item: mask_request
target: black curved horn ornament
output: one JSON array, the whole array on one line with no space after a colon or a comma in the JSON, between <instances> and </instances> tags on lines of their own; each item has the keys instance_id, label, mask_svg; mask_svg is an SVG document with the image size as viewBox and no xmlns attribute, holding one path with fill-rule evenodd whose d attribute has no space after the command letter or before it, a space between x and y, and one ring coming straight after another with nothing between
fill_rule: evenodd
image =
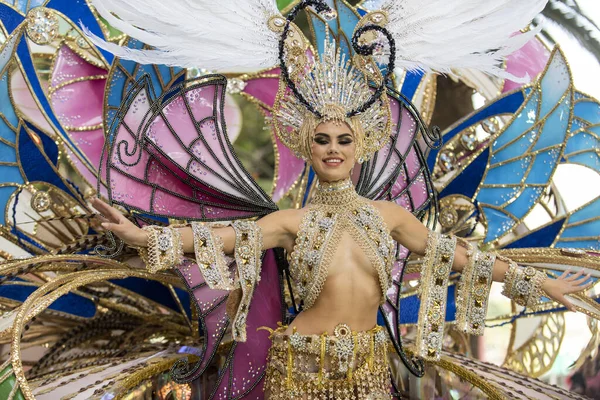
<instances>
[{"instance_id":1,"label":"black curved horn ornament","mask_svg":"<svg viewBox=\"0 0 600 400\"><path fill-rule=\"evenodd\" d=\"M383 94L395 67L395 53L396 55L395 41L390 32L383 27L376 25L368 25L361 27L354 32L352 39L352 46L357 53L363 56L372 56L375 50L376 45L374 44L363 45L359 43L359 40L362 35L367 32L379 32L387 39L390 49L390 55L385 75L384 75L380 85L376 89L370 97L365 103L353 110L347 113L347 117L353 117L365 111L375 103Z\"/></svg>"},{"instance_id":2,"label":"black curved horn ornament","mask_svg":"<svg viewBox=\"0 0 600 400\"><path fill-rule=\"evenodd\" d=\"M287 21L279 42L279 58L282 76L285 82L295 96L308 110L319 118L322 118L321 113L316 110L299 92L295 84L290 78L287 64L285 60L285 41L288 36L291 24L297 16L298 12L310 6L314 7L316 12L323 15L336 13L322 0L303 0L291 10L287 17Z\"/></svg>"}]
</instances>

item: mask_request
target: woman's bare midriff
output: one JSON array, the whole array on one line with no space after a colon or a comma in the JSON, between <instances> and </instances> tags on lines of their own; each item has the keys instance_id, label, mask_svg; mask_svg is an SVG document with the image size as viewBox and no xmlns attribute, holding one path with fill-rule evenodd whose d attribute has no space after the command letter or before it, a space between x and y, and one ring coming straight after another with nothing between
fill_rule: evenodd
<instances>
[{"instance_id":1,"label":"woman's bare midriff","mask_svg":"<svg viewBox=\"0 0 600 400\"><path fill-rule=\"evenodd\" d=\"M328 274L325 284L315 303L311 308L301 312L294 320L286 332L291 334L294 327L299 334L319 334L326 332L333 335L333 329L341 323L347 324L353 331L366 331L376 326L378 308L381 298L381 290L377 273L364 254L348 234L344 234L333 257L333 261L329 267Z\"/></svg>"}]
</instances>

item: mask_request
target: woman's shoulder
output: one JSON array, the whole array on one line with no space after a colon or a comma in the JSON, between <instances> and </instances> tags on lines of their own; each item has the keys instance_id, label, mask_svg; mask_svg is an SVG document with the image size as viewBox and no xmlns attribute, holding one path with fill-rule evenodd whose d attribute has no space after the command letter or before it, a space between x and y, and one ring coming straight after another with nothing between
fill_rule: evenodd
<instances>
[{"instance_id":1,"label":"woman's shoulder","mask_svg":"<svg viewBox=\"0 0 600 400\"><path fill-rule=\"evenodd\" d=\"M376 209L384 216L387 214L401 212L403 212L399 210L405 210L399 206L395 203L391 201L383 200L368 200L370 205Z\"/></svg>"},{"instance_id":2,"label":"woman's shoulder","mask_svg":"<svg viewBox=\"0 0 600 400\"><path fill-rule=\"evenodd\" d=\"M271 223L276 224L288 231L292 232L296 231L298 227L301 223L302 219L309 208L305 206L304 208L296 209L293 208L289 209L279 210L268 215L262 218L267 222Z\"/></svg>"},{"instance_id":3,"label":"woman's shoulder","mask_svg":"<svg viewBox=\"0 0 600 400\"><path fill-rule=\"evenodd\" d=\"M401 206L391 201L383 200L370 200L370 204L379 212L382 218L389 228L393 230L399 229L403 222L408 218L408 214L412 214L408 210Z\"/></svg>"}]
</instances>

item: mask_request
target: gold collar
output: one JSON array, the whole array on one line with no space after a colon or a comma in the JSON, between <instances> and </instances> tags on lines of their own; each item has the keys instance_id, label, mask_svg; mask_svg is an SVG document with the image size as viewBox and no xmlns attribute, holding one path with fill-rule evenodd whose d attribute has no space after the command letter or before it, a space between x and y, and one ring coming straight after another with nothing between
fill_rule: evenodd
<instances>
[{"instance_id":1,"label":"gold collar","mask_svg":"<svg viewBox=\"0 0 600 400\"><path fill-rule=\"evenodd\" d=\"M346 178L346 179L334 182L317 182L314 195L311 203L316 205L339 206L347 206L360 198L350 178Z\"/></svg>"}]
</instances>

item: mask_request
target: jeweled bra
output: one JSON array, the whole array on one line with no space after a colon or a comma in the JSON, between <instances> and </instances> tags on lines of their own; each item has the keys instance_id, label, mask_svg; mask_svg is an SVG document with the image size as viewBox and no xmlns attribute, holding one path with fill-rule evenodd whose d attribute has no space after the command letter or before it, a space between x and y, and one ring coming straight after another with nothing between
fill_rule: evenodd
<instances>
[{"instance_id":1,"label":"jeweled bra","mask_svg":"<svg viewBox=\"0 0 600 400\"><path fill-rule=\"evenodd\" d=\"M382 293L381 303L384 302L386 292L391 284L391 271L396 250L395 243L377 209L371 205L369 200L358 195L350 179L331 184L319 184L308 210L303 217L297 236L294 248L290 256L290 271L299 295L304 301L304 310L312 307L319 295L327 278L330 265L343 233L347 232L364 253L377 272Z\"/></svg>"}]
</instances>

